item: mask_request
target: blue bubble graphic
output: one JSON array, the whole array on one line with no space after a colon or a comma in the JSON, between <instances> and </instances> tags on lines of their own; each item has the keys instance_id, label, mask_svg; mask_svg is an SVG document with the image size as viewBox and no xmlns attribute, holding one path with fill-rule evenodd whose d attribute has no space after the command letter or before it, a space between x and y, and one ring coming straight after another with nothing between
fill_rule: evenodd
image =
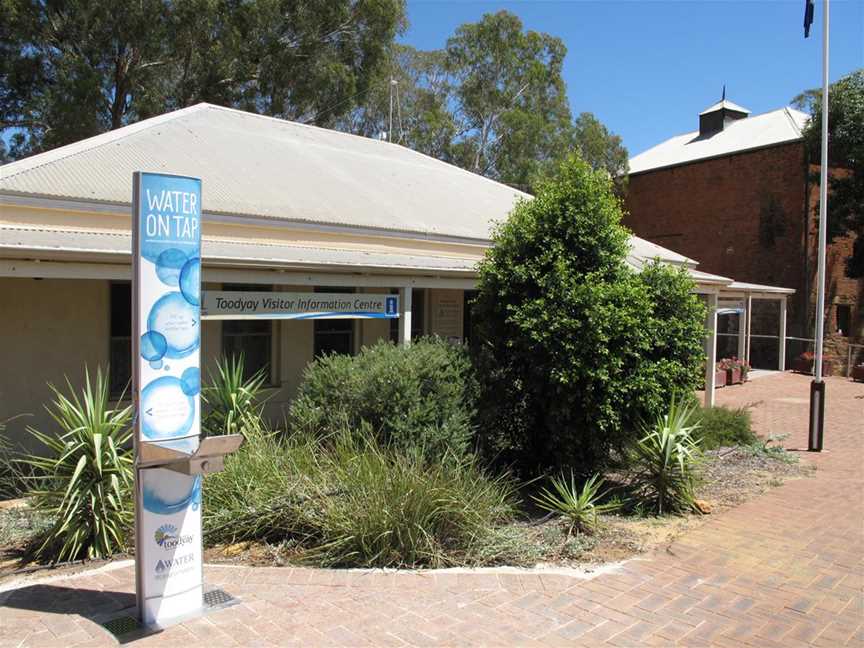
<instances>
[{"instance_id":1,"label":"blue bubble graphic","mask_svg":"<svg viewBox=\"0 0 864 648\"><path fill-rule=\"evenodd\" d=\"M156 271L157 275L162 282L170 286L178 286L180 277L181 271L187 261L187 257L185 253L178 249L174 248L169 248L160 253L156 261Z\"/></svg>"},{"instance_id":2,"label":"blue bubble graphic","mask_svg":"<svg viewBox=\"0 0 864 648\"><path fill-rule=\"evenodd\" d=\"M195 419L195 400L185 393L180 379L173 376L162 376L148 383L141 392L140 417L144 436L153 441L185 436L189 434Z\"/></svg>"},{"instance_id":3,"label":"blue bubble graphic","mask_svg":"<svg viewBox=\"0 0 864 648\"><path fill-rule=\"evenodd\" d=\"M181 380L183 392L188 396L195 396L200 390L200 371L198 367L189 367L182 373Z\"/></svg>"},{"instance_id":4,"label":"blue bubble graphic","mask_svg":"<svg viewBox=\"0 0 864 648\"><path fill-rule=\"evenodd\" d=\"M155 370L158 370L162 368L163 364L162 359L158 360L150 361L150 367Z\"/></svg>"},{"instance_id":5,"label":"blue bubble graphic","mask_svg":"<svg viewBox=\"0 0 864 648\"><path fill-rule=\"evenodd\" d=\"M172 359L182 358L188 356L198 348L200 341L200 325L198 308L192 305L178 292L171 292L161 297L152 307L148 317L147 323L149 331L154 331L164 336L167 343L165 357Z\"/></svg>"},{"instance_id":6,"label":"blue bubble graphic","mask_svg":"<svg viewBox=\"0 0 864 648\"><path fill-rule=\"evenodd\" d=\"M185 510L191 506L192 510L197 510L200 505L201 495L201 476L190 477L168 471L162 471L166 474L159 476L159 481L145 484L143 491L143 507L150 512L163 515L175 514Z\"/></svg>"},{"instance_id":7,"label":"blue bubble graphic","mask_svg":"<svg viewBox=\"0 0 864 648\"><path fill-rule=\"evenodd\" d=\"M200 305L200 258L194 257L186 262L180 273L179 280L179 287L185 299L190 303L194 305Z\"/></svg>"},{"instance_id":8,"label":"blue bubble graphic","mask_svg":"<svg viewBox=\"0 0 864 648\"><path fill-rule=\"evenodd\" d=\"M162 334L155 331L149 331L141 336L140 345L140 351L141 355L144 359L152 362L161 360L167 350L167 343L166 339Z\"/></svg>"}]
</instances>

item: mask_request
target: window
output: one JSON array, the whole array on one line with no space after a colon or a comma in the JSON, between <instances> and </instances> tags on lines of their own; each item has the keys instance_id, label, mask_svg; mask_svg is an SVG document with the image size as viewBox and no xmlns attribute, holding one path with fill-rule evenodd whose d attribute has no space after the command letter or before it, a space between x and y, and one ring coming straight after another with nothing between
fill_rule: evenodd
<instances>
[{"instance_id":1,"label":"window","mask_svg":"<svg viewBox=\"0 0 864 648\"><path fill-rule=\"evenodd\" d=\"M847 304L838 304L836 307L836 322L837 332L846 337L850 336L851 323L851 306Z\"/></svg>"},{"instance_id":2,"label":"window","mask_svg":"<svg viewBox=\"0 0 864 648\"><path fill-rule=\"evenodd\" d=\"M464 342L469 343L474 336L472 317L472 308L473 302L476 298L478 293L474 290L467 290L463 292L463 338Z\"/></svg>"},{"instance_id":3,"label":"window","mask_svg":"<svg viewBox=\"0 0 864 648\"><path fill-rule=\"evenodd\" d=\"M251 319L247 320L222 320L222 353L227 357L238 357L242 355L244 359L244 378L248 378L263 369L269 383L272 377L270 366L272 355L272 342L273 324L271 320L265 319ZM226 291L254 291L259 292L272 290L269 286L254 286L225 284L222 289Z\"/></svg>"},{"instance_id":4,"label":"window","mask_svg":"<svg viewBox=\"0 0 864 648\"><path fill-rule=\"evenodd\" d=\"M423 336L425 331L425 289L412 289L412 315L411 338L414 339ZM399 335L399 318L390 319L390 340L395 343L398 343ZM398 294L399 290L393 289L390 294Z\"/></svg>"},{"instance_id":5,"label":"window","mask_svg":"<svg viewBox=\"0 0 864 648\"><path fill-rule=\"evenodd\" d=\"M327 354L333 353L349 355L354 355L354 319L322 319L313 321L314 331L314 353L316 357ZM353 293L354 289L350 288L326 287L315 288L315 292L326 293Z\"/></svg>"},{"instance_id":6,"label":"window","mask_svg":"<svg viewBox=\"0 0 864 648\"><path fill-rule=\"evenodd\" d=\"M414 339L421 337L427 333L425 326L425 301L427 291L424 289L412 289L412 309L411 332L411 338Z\"/></svg>"},{"instance_id":7,"label":"window","mask_svg":"<svg viewBox=\"0 0 864 648\"><path fill-rule=\"evenodd\" d=\"M110 313L109 334L109 353L110 389L112 395L118 396L126 390L126 396L130 396L131 360L131 318L132 314L131 293L131 283L127 282L110 283L109 306Z\"/></svg>"}]
</instances>

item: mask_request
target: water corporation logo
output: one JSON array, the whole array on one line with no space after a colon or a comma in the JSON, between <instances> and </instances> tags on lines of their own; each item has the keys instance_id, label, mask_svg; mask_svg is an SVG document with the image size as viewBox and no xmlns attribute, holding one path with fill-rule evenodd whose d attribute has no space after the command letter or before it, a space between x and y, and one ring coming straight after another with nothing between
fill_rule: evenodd
<instances>
[{"instance_id":1,"label":"water corporation logo","mask_svg":"<svg viewBox=\"0 0 864 648\"><path fill-rule=\"evenodd\" d=\"M193 539L193 535L179 535L176 527L171 524L164 524L155 532L154 537L157 545L167 550L172 549L192 543Z\"/></svg>"},{"instance_id":2,"label":"water corporation logo","mask_svg":"<svg viewBox=\"0 0 864 648\"><path fill-rule=\"evenodd\" d=\"M174 576L192 571L195 566L195 556L192 554L187 554L168 559L162 559L157 561L155 568L155 579L162 580L166 579L170 576Z\"/></svg>"}]
</instances>

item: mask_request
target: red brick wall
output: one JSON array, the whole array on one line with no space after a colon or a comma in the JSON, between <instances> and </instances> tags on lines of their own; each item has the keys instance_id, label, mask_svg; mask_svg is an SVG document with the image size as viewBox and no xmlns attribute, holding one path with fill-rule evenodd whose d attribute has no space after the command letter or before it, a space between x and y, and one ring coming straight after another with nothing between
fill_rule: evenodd
<instances>
[{"instance_id":1,"label":"red brick wall","mask_svg":"<svg viewBox=\"0 0 864 648\"><path fill-rule=\"evenodd\" d=\"M789 322L792 331L801 326L806 315L803 301L806 291L804 243L805 209L808 200L803 144L793 143L634 175L629 178L626 224L639 236L697 260L701 270L742 281L794 288L799 292L790 303ZM764 206L773 195L779 205L785 232L775 235L773 246L765 246L760 240L760 223Z\"/></svg>"},{"instance_id":2,"label":"red brick wall","mask_svg":"<svg viewBox=\"0 0 864 648\"><path fill-rule=\"evenodd\" d=\"M837 306L843 304L851 306L852 326L851 331L844 331L848 336L856 338L864 337L864 319L860 310L864 302L864 279L851 279L845 275L845 262L852 252L852 247L855 239L853 235L835 239L828 247L826 254L826 319L825 326L826 334L835 334L837 323ZM809 283L811 304L816 304L816 289L819 188L818 182L812 182L809 186L809 210L810 245L809 254L811 261ZM820 169L819 165L811 165L810 170L811 177L818 177ZM830 170L831 175L845 172L841 170Z\"/></svg>"}]
</instances>

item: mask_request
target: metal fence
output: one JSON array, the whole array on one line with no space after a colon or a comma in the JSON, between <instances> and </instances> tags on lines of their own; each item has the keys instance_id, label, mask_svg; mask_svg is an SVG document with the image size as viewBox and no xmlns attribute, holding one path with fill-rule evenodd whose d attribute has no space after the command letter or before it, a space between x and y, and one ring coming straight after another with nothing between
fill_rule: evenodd
<instances>
[{"instance_id":1,"label":"metal fence","mask_svg":"<svg viewBox=\"0 0 864 648\"><path fill-rule=\"evenodd\" d=\"M751 334L750 347L750 363L753 368L775 370L779 368L779 335ZM785 351L785 368L790 369L794 360L806 352L815 353L815 339L787 336ZM738 356L738 333L718 333L717 346L717 359ZM849 378L853 367L864 363L864 344L857 344L849 343L846 358L835 358L839 366L845 359L845 375Z\"/></svg>"}]
</instances>

